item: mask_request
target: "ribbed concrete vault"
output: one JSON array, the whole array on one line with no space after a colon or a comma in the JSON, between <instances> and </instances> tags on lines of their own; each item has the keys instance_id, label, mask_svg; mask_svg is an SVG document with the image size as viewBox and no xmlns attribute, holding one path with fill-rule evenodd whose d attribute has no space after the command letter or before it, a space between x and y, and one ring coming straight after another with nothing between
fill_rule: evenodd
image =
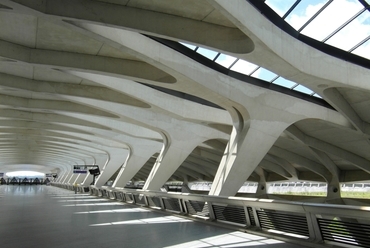
<instances>
[{"instance_id":1,"label":"ribbed concrete vault","mask_svg":"<svg viewBox=\"0 0 370 248\"><path fill-rule=\"evenodd\" d=\"M77 0L0 0L0 173L29 168L37 171L58 173L60 183L91 183L84 178L73 176L71 170L73 164L99 164L103 172L96 184L102 186L116 173L114 186L123 187L129 179L146 181L144 188L158 190L168 179L189 182L199 180L213 181L212 195L234 195L246 180L261 182L304 180L326 182L337 188L341 182L370 180L370 139L369 91L370 71L366 68L328 55L290 36L269 21L247 1L183 1L163 0L159 1ZM176 42L182 42L209 49L257 64L317 92L328 104L323 106L299 97L256 85L253 79L221 72L195 60L192 52L178 51L157 41L153 37ZM173 91L184 93L188 97L167 93L148 86L156 86Z\"/></svg>"}]
</instances>

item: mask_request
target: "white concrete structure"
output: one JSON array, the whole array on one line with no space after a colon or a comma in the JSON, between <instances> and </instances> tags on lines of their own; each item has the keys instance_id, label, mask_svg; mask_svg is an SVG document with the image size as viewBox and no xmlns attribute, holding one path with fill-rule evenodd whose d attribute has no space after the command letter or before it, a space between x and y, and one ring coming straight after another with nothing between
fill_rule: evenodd
<instances>
[{"instance_id":1,"label":"white concrete structure","mask_svg":"<svg viewBox=\"0 0 370 248\"><path fill-rule=\"evenodd\" d=\"M191 181L213 181L210 195L234 196L247 180L261 183L256 195L266 195L266 182L294 180L328 182L328 199L340 198L339 183L370 180L370 164L370 69L362 64L351 62L352 54L342 59L324 52L290 35L274 24L252 4L256 1L236 0L183 1L165 0L146 1L142 0L0 0L0 172L28 169L49 173L58 173L58 182L90 185L92 177L72 174L72 165L98 164L102 171L95 184L102 187L113 175L113 187L123 187L130 180L145 180L144 189L157 190L168 180ZM323 99L299 93L222 67L177 42L181 42L221 53L225 55L261 66L278 75L308 88L320 95Z\"/></svg>"}]
</instances>

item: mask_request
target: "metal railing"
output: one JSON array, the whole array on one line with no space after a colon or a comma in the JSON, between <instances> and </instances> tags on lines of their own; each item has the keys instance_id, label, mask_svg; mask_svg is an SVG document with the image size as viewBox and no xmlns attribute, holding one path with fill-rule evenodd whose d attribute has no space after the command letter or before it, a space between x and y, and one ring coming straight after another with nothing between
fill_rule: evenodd
<instances>
[{"instance_id":1,"label":"metal railing","mask_svg":"<svg viewBox=\"0 0 370 248\"><path fill-rule=\"evenodd\" d=\"M90 194L98 197L102 197L110 199L173 212L224 223L251 230L256 231L268 232L276 236L289 236L289 239L302 240L317 244L324 244L348 247L370 247L370 207L362 206L355 206L284 201L252 198L230 197L223 197L204 195L187 194L174 192L146 191L140 190L90 186ZM72 190L70 186L54 183L51 185ZM85 192L80 187L77 192Z\"/></svg>"}]
</instances>

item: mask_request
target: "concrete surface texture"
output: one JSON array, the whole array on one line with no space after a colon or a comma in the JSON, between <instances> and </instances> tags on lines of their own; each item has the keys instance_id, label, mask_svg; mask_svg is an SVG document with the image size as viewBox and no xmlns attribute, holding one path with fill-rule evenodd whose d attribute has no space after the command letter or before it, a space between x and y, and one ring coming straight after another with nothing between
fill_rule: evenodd
<instances>
[{"instance_id":1,"label":"concrete surface texture","mask_svg":"<svg viewBox=\"0 0 370 248\"><path fill-rule=\"evenodd\" d=\"M370 119L369 110L370 70L361 66L332 56L305 44L284 32L272 23L246 0L183 1L163 0L148 1L87 0L0 0L0 143L0 172L27 170L58 174L57 182L89 185L92 177L72 174L72 165L98 164L102 172L95 184L102 187L108 180L114 180L113 186L122 187L129 181L145 181L144 189L157 190L168 181L213 181L210 194L233 196L246 181L260 182L256 196L266 196L266 183L277 181L313 181L329 183L327 201L340 198L339 183L370 180ZM195 51L181 52L154 38L175 42L181 42L208 49L262 66L274 73L309 88L321 96L323 104L285 92L282 88L258 85L253 77L245 76L232 77L229 73L218 70L195 58Z\"/></svg>"},{"instance_id":2,"label":"concrete surface texture","mask_svg":"<svg viewBox=\"0 0 370 248\"><path fill-rule=\"evenodd\" d=\"M0 210L1 230L1 247L147 247L251 247L266 248L275 247L294 248L303 246L275 239L225 228L185 218L124 203L111 201L93 196L81 194L75 194L70 191L49 186L0 186L0 191L3 198Z\"/></svg>"}]
</instances>

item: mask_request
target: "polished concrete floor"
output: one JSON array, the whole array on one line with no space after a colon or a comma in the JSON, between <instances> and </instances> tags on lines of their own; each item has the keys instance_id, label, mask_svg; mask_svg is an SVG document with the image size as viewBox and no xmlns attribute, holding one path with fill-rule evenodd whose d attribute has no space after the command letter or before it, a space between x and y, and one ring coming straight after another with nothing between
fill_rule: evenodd
<instances>
[{"instance_id":1,"label":"polished concrete floor","mask_svg":"<svg viewBox=\"0 0 370 248\"><path fill-rule=\"evenodd\" d=\"M0 189L0 247L77 247L81 248L86 247L201 247L243 247L274 248L291 248L302 247L302 245L295 245L276 240L206 224L186 219L156 211L152 211L132 205L107 200L86 195L76 194L70 191L49 186L10 186L2 185Z\"/></svg>"}]
</instances>

